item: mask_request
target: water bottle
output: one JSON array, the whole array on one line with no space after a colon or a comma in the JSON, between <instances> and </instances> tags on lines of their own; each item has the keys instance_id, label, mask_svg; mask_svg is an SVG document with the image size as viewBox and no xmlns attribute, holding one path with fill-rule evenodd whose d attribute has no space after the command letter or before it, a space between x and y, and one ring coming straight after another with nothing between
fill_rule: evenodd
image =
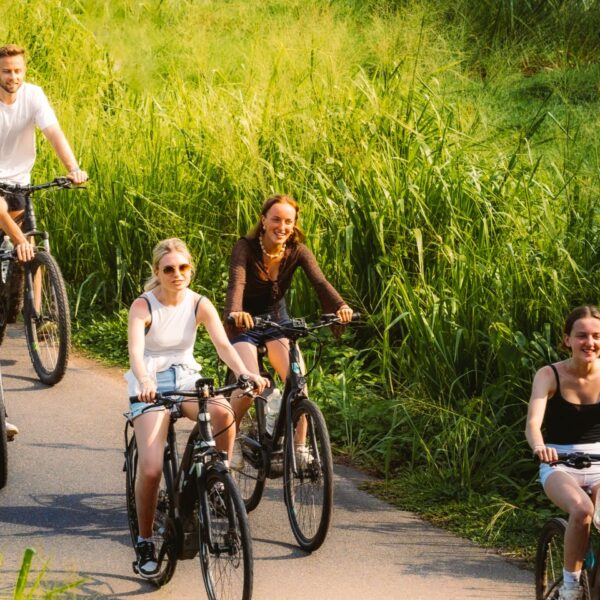
<instances>
[{"instance_id":1,"label":"water bottle","mask_svg":"<svg viewBox=\"0 0 600 600\"><path fill-rule=\"evenodd\" d=\"M271 435L272 435L280 410L282 397L279 388L274 387L267 396L266 415L266 431Z\"/></svg>"},{"instance_id":2,"label":"water bottle","mask_svg":"<svg viewBox=\"0 0 600 600\"><path fill-rule=\"evenodd\" d=\"M0 245L0 252L7 252L11 251L14 247L11 240L9 236L5 235L1 244ZM0 275L2 283L6 283L7 278L7 274L9 266L9 260L5 260L0 263Z\"/></svg>"}]
</instances>

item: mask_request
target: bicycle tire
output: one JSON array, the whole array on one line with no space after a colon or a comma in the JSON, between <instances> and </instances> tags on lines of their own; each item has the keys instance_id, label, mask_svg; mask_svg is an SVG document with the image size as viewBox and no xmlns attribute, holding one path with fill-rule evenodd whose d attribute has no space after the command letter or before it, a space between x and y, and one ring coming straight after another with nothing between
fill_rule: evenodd
<instances>
[{"instance_id":1,"label":"bicycle tire","mask_svg":"<svg viewBox=\"0 0 600 600\"><path fill-rule=\"evenodd\" d=\"M564 539L567 523L563 518L551 518L543 527L538 538L535 567L535 578L536 600L556 600L559 596L559 592L563 579L564 543ZM582 600L590 600L590 589L587 569L582 569L580 581L582 589Z\"/></svg>"},{"instance_id":2,"label":"bicycle tire","mask_svg":"<svg viewBox=\"0 0 600 600\"><path fill-rule=\"evenodd\" d=\"M258 442L258 428L255 416L255 408L253 405L242 419L236 441L244 459L243 464L240 468L231 469L247 512L254 510L259 504L262 497L266 482L264 457L261 448L256 446Z\"/></svg>"},{"instance_id":3,"label":"bicycle tire","mask_svg":"<svg viewBox=\"0 0 600 600\"><path fill-rule=\"evenodd\" d=\"M330 525L333 503L333 465L330 442L325 420L319 408L311 401L305 398L297 402L292 409L292 421L294 433L302 416L307 419L306 447L308 451L306 463L303 467L297 460L297 471L293 471L292 454L294 450L294 439L286 439L284 463L284 498L289 519L293 534L301 548L309 553L317 549L324 543Z\"/></svg>"},{"instance_id":4,"label":"bicycle tire","mask_svg":"<svg viewBox=\"0 0 600 600\"><path fill-rule=\"evenodd\" d=\"M34 290L27 289L25 293L25 327L27 346L34 369L40 380L47 385L54 385L62 379L66 371L70 349L71 326L68 301L65 285L59 266L51 255L44 251L38 251L33 260L25 264L26 274L31 272L31 282L34 283L36 277L40 277L41 285L40 311L35 308Z\"/></svg>"},{"instance_id":5,"label":"bicycle tire","mask_svg":"<svg viewBox=\"0 0 600 600\"><path fill-rule=\"evenodd\" d=\"M210 468L205 478L198 483L198 497L204 506L197 506L198 514L202 514L199 526L199 555L202 574L209 600L251 600L253 584L253 558L252 543L246 510L240 494L231 474L224 470Z\"/></svg>"},{"instance_id":6,"label":"bicycle tire","mask_svg":"<svg viewBox=\"0 0 600 600\"><path fill-rule=\"evenodd\" d=\"M164 472L159 487L157 507L153 524L152 541L154 542L160 567L156 576L146 579L158 587L162 586L169 582L175 572L177 561L177 541L175 528L171 513L171 501L166 485ZM138 460L138 454L135 436L132 436L127 448L125 469L126 473L126 497L128 521L132 544L135 551L139 532L135 496L135 488Z\"/></svg>"},{"instance_id":7,"label":"bicycle tire","mask_svg":"<svg viewBox=\"0 0 600 600\"><path fill-rule=\"evenodd\" d=\"M0 344L2 343L9 320L10 312L10 295L11 279L13 270L13 265L8 261L0 262ZM6 270L3 275L1 270L4 266L6 262Z\"/></svg>"},{"instance_id":8,"label":"bicycle tire","mask_svg":"<svg viewBox=\"0 0 600 600\"><path fill-rule=\"evenodd\" d=\"M7 443L6 420L4 394L1 373L0 376L0 490L6 486L8 475L8 452Z\"/></svg>"}]
</instances>

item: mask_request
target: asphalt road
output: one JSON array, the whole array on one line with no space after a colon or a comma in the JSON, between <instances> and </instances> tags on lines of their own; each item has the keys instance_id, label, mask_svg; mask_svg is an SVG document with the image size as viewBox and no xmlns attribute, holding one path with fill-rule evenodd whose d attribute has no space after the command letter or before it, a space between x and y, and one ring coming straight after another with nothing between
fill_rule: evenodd
<instances>
[{"instance_id":1,"label":"asphalt road","mask_svg":"<svg viewBox=\"0 0 600 600\"><path fill-rule=\"evenodd\" d=\"M9 445L9 482L0 494L0 598L11 598L25 547L35 547L34 571L46 567L45 585L63 583L81 576L87 580L71 598L205 598L198 560L180 561L172 582L158 591L132 573L131 564L134 557L126 522L122 445L126 387L119 373L83 358L74 357L64 381L50 389L38 383L30 364L21 329L11 325L0 352L6 402L11 420L22 429L17 439ZM287 521L280 480L269 483L260 506L250 516L255 558L255 598L275 600L388 598L414 600L515 599L533 597L533 575L492 553L425 523L412 514L396 510L356 488L363 476L349 468L336 466L334 521L327 541L319 551L307 556L296 547Z\"/></svg>"}]
</instances>

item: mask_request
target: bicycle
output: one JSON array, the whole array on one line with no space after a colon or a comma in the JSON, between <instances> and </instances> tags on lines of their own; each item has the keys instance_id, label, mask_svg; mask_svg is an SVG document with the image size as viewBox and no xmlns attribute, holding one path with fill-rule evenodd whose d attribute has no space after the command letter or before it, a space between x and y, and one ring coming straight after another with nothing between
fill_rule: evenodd
<instances>
[{"instance_id":1,"label":"bicycle","mask_svg":"<svg viewBox=\"0 0 600 600\"><path fill-rule=\"evenodd\" d=\"M290 370L285 382L280 412L273 426L273 434L268 433L266 426L266 397L255 395L253 404L242 420L238 434L243 463L242 467L231 466L248 513L258 506L263 493L267 478L276 479L283 475L284 499L288 517L293 534L300 547L307 552L315 551L324 543L330 524L333 505L333 463L329 436L325 420L319 408L306 394L306 376L301 373L298 339L312 335L318 329L342 322L335 314L325 314L315 324L307 324L304 319L292 319L289 324L280 324L267 317L254 317L254 330L263 330L270 327L278 328L289 341L289 358ZM304 445L307 449L299 461L294 447L296 437L304 439L304 430L306 434ZM261 347L258 353L260 374L274 380L265 368L263 359L267 349ZM352 320L359 320L359 315L355 314Z\"/></svg>"},{"instance_id":2,"label":"bicycle","mask_svg":"<svg viewBox=\"0 0 600 600\"><path fill-rule=\"evenodd\" d=\"M3 385L1 371L0 373L0 489L4 488L7 482L8 470L7 434L6 427L6 414Z\"/></svg>"},{"instance_id":3,"label":"bicycle","mask_svg":"<svg viewBox=\"0 0 600 600\"><path fill-rule=\"evenodd\" d=\"M559 596L559 590L563 582L564 539L567 523L564 518L552 517L545 523L538 537L535 570L536 600L556 600ZM594 551L594 536L591 531L589 544L581 574L580 581L582 592L582 600L600 600L600 543ZM593 462L600 462L600 454L569 453L571 454L559 454L559 459L551 464L562 464L579 469L590 467Z\"/></svg>"},{"instance_id":4,"label":"bicycle","mask_svg":"<svg viewBox=\"0 0 600 600\"><path fill-rule=\"evenodd\" d=\"M227 454L216 449L207 407L211 397L229 394L239 388L248 394L253 385L246 376L241 376L235 384L215 389L212 379L198 379L195 391L168 391L156 394L156 402L147 406L163 405L168 410L177 402L172 396L196 399L199 407L197 422L189 436L182 458L179 463L174 424L177 418L171 415L164 455L164 463L153 527L153 539L157 552L159 571L150 581L158 587L166 584L172 578L178 560L193 559L198 553L205 587L209 600L235 599L248 600L252 597L253 577L253 553L247 515L242 499L226 464ZM125 460L127 513L132 542L135 549L139 533L135 497L138 452L132 425L128 419L125 428ZM133 569L137 574L137 559L133 564ZM130 398L130 402L139 402L136 396Z\"/></svg>"},{"instance_id":5,"label":"bicycle","mask_svg":"<svg viewBox=\"0 0 600 600\"><path fill-rule=\"evenodd\" d=\"M14 322L18 313L22 294L25 331L28 350L35 371L41 381L48 385L54 385L62 379L66 371L70 349L71 325L66 287L59 266L50 253L48 232L38 230L31 196L34 192L55 187L67 189L74 187L67 177L57 177L53 181L41 184L20 186L0 183L0 194L21 194L26 201L23 216L18 221L26 237L36 239L36 253L33 260L19 265L14 249L3 249L0 253L0 344L3 339L8 322ZM24 290L21 286L24 279Z\"/></svg>"}]
</instances>

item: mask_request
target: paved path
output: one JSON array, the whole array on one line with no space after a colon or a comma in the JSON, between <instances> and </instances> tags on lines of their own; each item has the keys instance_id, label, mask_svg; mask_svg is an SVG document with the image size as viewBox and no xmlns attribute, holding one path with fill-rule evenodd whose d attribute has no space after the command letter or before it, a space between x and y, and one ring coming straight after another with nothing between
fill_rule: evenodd
<instances>
[{"instance_id":1,"label":"paved path","mask_svg":"<svg viewBox=\"0 0 600 600\"><path fill-rule=\"evenodd\" d=\"M81 598L205 598L197 560L180 562L172 582L158 591L134 575L130 567L133 556L125 517L122 439L125 385L119 374L80 357L72 360L66 377L59 385L49 389L38 383L30 364L21 330L11 325L0 353L9 417L22 428L17 440L9 445L9 482L0 495L0 598L11 598L23 550L29 545L37 549L34 568L49 567L45 581L69 581L79 573L88 579L74 597ZM340 466L336 468L335 510L332 530L323 548L307 556L295 546L284 509L280 481L269 482L263 501L250 517L255 553L255 598L273 600L394 598L411 600L508 599L532 598L532 574L518 568L498 556L425 523L410 513L398 511L356 488L362 476L353 470Z\"/></svg>"}]
</instances>

